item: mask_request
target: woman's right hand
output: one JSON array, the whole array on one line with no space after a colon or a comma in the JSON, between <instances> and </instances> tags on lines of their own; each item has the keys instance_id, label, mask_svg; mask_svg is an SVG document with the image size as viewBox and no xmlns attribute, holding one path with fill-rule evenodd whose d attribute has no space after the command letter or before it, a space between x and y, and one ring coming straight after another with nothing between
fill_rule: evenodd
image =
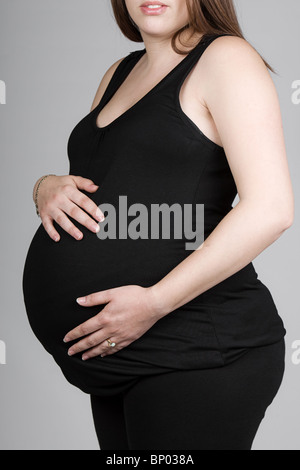
<instances>
[{"instance_id":1,"label":"woman's right hand","mask_svg":"<svg viewBox=\"0 0 300 470\"><path fill-rule=\"evenodd\" d=\"M82 239L83 233L70 221L67 214L84 226L95 233L99 231L99 225L94 219L100 222L104 220L104 216L96 204L87 196L79 190L83 190L93 193L99 188L91 180L80 176L68 175L61 176L51 175L42 182L39 188L37 201L39 213L44 227L49 236L55 241L59 241L60 237L58 232L54 228L53 221L55 220L65 231L78 240ZM39 179L34 186L34 195L38 183Z\"/></svg>"}]
</instances>

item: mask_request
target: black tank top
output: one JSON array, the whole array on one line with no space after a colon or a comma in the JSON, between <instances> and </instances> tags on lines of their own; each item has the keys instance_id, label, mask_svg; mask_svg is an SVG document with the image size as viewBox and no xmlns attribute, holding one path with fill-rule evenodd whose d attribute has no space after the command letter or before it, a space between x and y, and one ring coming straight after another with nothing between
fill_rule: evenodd
<instances>
[{"instance_id":1,"label":"black tank top","mask_svg":"<svg viewBox=\"0 0 300 470\"><path fill-rule=\"evenodd\" d=\"M106 200L116 205L118 195L127 195L129 205L140 202L150 208L150 204L198 203L204 205L204 239L208 236L222 219L232 208L232 204L237 194L237 189L223 148L207 138L181 108L179 101L179 92L183 82L211 42L222 35L205 36L202 41L150 91L139 101L108 125L101 129L97 127L96 120L98 115L146 51L146 48L129 53L118 66L98 106L74 129L69 141L70 173L86 176L101 186L96 198L101 204L101 191L105 193L107 188L114 188ZM188 304L200 307L189 323L189 315L183 314L180 331L200 331L204 311L207 315L207 335L213 334L216 348L221 351L240 346L246 347L275 342L282 337L285 331L269 291L258 279L252 262L237 273L194 299ZM142 281L145 286L156 282L192 252L184 250L184 240L127 241L128 247L132 244L132 254L136 259L136 276L133 271L131 280ZM160 322L168 324L169 331L176 336L178 325L171 313ZM115 267L119 272L123 260L115 259ZM188 307L182 306L183 311Z\"/></svg>"},{"instance_id":2,"label":"black tank top","mask_svg":"<svg viewBox=\"0 0 300 470\"><path fill-rule=\"evenodd\" d=\"M119 63L99 104L74 127L68 141L69 173L92 179L100 187L94 194L85 192L97 205L110 204L116 208L118 221L120 196L126 196L128 208L138 203L146 207L150 215L152 205L195 204L204 204L204 240L232 208L237 189L223 148L210 140L182 110L179 101L179 92L184 80L213 40L221 35L205 37L153 88L133 106L105 127L97 128L96 120L98 115L146 51L142 49L131 52ZM24 276L25 299L31 322L41 340L70 376L72 366L61 344L61 337L88 317L87 310L76 305L75 298L92 292L134 283L146 287L155 284L191 253L185 246L186 238L109 238L102 240L80 225L85 237L77 243L55 223L62 240L56 245L40 227L31 245ZM125 348L106 358L75 362L77 378L82 373L83 381L87 381L88 367L98 377L96 371L106 367L110 372L127 370L144 371L148 368L191 369L222 366L252 347L275 343L285 335L285 329L269 290L259 279L251 262L244 268L161 319L140 338ZM98 307L89 310L91 317L100 311ZM45 311L45 297L50 306L48 317ZM41 320L40 305L44 306ZM41 258L45 267L42 272Z\"/></svg>"}]
</instances>

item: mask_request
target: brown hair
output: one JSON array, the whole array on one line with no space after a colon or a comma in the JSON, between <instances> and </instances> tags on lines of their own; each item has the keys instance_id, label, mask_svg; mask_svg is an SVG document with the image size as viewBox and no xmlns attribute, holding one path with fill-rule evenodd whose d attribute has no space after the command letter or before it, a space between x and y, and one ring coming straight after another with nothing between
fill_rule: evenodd
<instances>
[{"instance_id":1,"label":"brown hair","mask_svg":"<svg viewBox=\"0 0 300 470\"><path fill-rule=\"evenodd\" d=\"M179 54L186 54L186 51L181 51L176 45L176 39L178 38L180 43L183 44L180 40L181 33L188 28L191 28L191 36L198 33L205 35L226 33L227 34L245 39L239 24L235 8L232 0L186 0L189 18L189 23L174 33L171 42L173 50ZM143 42L139 29L132 19L129 14L124 0L111 0L114 15L117 23L123 34L130 40L136 42ZM262 58L265 64L271 71L275 73L272 67Z\"/></svg>"}]
</instances>

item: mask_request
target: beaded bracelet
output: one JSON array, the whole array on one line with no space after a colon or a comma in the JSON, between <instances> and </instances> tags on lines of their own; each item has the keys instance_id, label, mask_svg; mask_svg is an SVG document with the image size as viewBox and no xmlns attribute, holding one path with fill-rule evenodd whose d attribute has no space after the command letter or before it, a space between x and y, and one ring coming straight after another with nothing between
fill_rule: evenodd
<instances>
[{"instance_id":1,"label":"beaded bracelet","mask_svg":"<svg viewBox=\"0 0 300 470\"><path fill-rule=\"evenodd\" d=\"M36 209L37 216L40 217L40 214L38 209L37 200L39 188L41 183L49 176L57 176L53 174L48 174L44 176L40 179L40 180L37 186L34 197L34 201Z\"/></svg>"}]
</instances>

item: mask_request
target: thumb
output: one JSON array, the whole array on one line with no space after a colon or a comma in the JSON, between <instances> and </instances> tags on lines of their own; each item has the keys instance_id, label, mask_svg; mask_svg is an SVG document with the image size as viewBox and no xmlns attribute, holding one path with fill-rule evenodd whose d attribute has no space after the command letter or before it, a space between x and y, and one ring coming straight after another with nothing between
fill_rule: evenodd
<instances>
[{"instance_id":1,"label":"thumb","mask_svg":"<svg viewBox=\"0 0 300 470\"><path fill-rule=\"evenodd\" d=\"M112 298L112 294L111 289L107 289L107 290L100 291L92 293L83 297L80 297L76 299L77 303L84 306L94 306L110 302Z\"/></svg>"},{"instance_id":2,"label":"thumb","mask_svg":"<svg viewBox=\"0 0 300 470\"><path fill-rule=\"evenodd\" d=\"M85 190L89 192L93 192L97 190L100 187L94 183L91 179L89 179L79 176L72 176L73 179L78 189L80 189Z\"/></svg>"}]
</instances>

